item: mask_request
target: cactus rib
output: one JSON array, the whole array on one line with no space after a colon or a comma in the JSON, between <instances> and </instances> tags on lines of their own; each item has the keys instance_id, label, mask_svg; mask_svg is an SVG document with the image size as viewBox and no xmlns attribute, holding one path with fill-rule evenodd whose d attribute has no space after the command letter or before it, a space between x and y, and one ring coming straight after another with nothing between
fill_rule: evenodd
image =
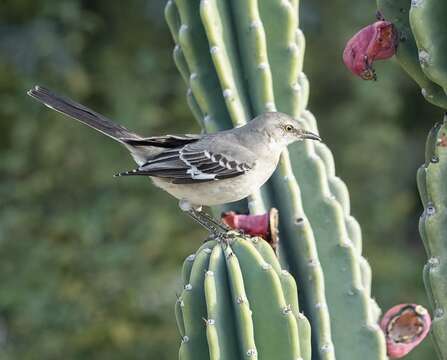
<instances>
[{"instance_id":1,"label":"cactus rib","mask_svg":"<svg viewBox=\"0 0 447 360\"><path fill-rule=\"evenodd\" d=\"M202 111L205 115L205 120L208 117L219 119L219 124L223 124L226 129L231 126L230 118L222 96L214 91L219 86L219 82L214 70L205 33L200 19L199 6L199 1L192 2L185 0L176 0L176 4L181 21L181 24L178 35L178 40L191 73L190 78L190 86L195 97ZM207 119L204 124L207 126Z\"/></svg>"},{"instance_id":2,"label":"cactus rib","mask_svg":"<svg viewBox=\"0 0 447 360\"><path fill-rule=\"evenodd\" d=\"M259 16L258 5L258 0L241 1L237 0L231 0L232 10L235 25L237 30L239 43L239 50L241 54L243 68L247 78L250 99L255 113L259 114L266 111L275 111L272 84L272 76L267 55L267 47L265 37L264 27Z\"/></svg>"},{"instance_id":3,"label":"cactus rib","mask_svg":"<svg viewBox=\"0 0 447 360\"><path fill-rule=\"evenodd\" d=\"M252 314L245 290L243 278L238 259L236 257L230 246L227 246L224 250L229 281L230 283L230 289L232 296L232 300L236 325L240 343L241 351L241 357L245 357L247 355L254 359L258 359L257 351L255 343L254 332L254 328L252 318Z\"/></svg>"},{"instance_id":4,"label":"cactus rib","mask_svg":"<svg viewBox=\"0 0 447 360\"><path fill-rule=\"evenodd\" d=\"M289 305L285 300L280 280L271 264L266 262L249 241L235 241L232 245L233 250L238 259L248 299L254 299L250 303L250 307L254 313L252 317L255 330L255 339L258 355L262 359L295 359L300 357L297 323ZM271 327L264 326L263 324L270 324ZM270 331L272 327L276 330L274 332ZM263 296L266 292L270 296ZM279 353L278 349L283 349Z\"/></svg>"},{"instance_id":5,"label":"cactus rib","mask_svg":"<svg viewBox=\"0 0 447 360\"><path fill-rule=\"evenodd\" d=\"M205 276L204 269L208 267L210 252L210 248L203 248L196 254L192 268L189 281L185 286L181 296L184 305L182 309L184 324L184 330L185 334L183 337L179 352L179 359L183 360L204 359L209 359L207 342L205 330L202 323L193 320L198 319L202 319L206 317L207 312L205 300L203 295L204 291L204 278Z\"/></svg>"},{"instance_id":6,"label":"cactus rib","mask_svg":"<svg viewBox=\"0 0 447 360\"><path fill-rule=\"evenodd\" d=\"M279 277L283 288L286 303L290 305L293 314L296 318L298 329L301 357L305 360L311 360L311 332L310 323L304 315L300 313L298 299L298 292L296 283L292 275L287 270L282 270L278 260L271 246L265 241L259 238L253 238L252 243L267 263L271 265Z\"/></svg>"},{"instance_id":7,"label":"cactus rib","mask_svg":"<svg viewBox=\"0 0 447 360\"><path fill-rule=\"evenodd\" d=\"M226 271L225 256L221 246L215 246L212 251L208 270L205 277L205 297L207 305L208 316L207 321L207 337L210 350L210 359L229 360L239 358L240 350L236 337L231 335L236 333L236 326L234 317L232 315L233 309L231 292L228 287L222 285L228 283L228 276Z\"/></svg>"},{"instance_id":8,"label":"cactus rib","mask_svg":"<svg viewBox=\"0 0 447 360\"><path fill-rule=\"evenodd\" d=\"M226 104L234 126L240 126L246 123L252 118L244 90L242 77L240 73L240 66L231 26L230 25L231 21L227 2L212 0L202 0L200 6L201 18L205 29L209 44L211 54L217 75L218 75Z\"/></svg>"},{"instance_id":9,"label":"cactus rib","mask_svg":"<svg viewBox=\"0 0 447 360\"><path fill-rule=\"evenodd\" d=\"M432 334L438 353L442 359L447 358L447 284L445 280L447 275L447 250L445 244L446 237L445 232L447 221L447 193L445 185L445 180L447 176L447 121L444 117L444 122L435 126L428 136L426 148L426 162L418 172L418 186L424 208L419 225L420 233L429 258L424 268L423 277L427 292L433 311Z\"/></svg>"}]
</instances>

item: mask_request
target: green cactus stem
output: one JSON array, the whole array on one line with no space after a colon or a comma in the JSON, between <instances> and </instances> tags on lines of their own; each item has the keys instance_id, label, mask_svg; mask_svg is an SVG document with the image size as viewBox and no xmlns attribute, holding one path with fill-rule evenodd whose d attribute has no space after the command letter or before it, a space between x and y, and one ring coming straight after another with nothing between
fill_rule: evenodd
<instances>
[{"instance_id":1,"label":"green cactus stem","mask_svg":"<svg viewBox=\"0 0 447 360\"><path fill-rule=\"evenodd\" d=\"M445 56L447 49L447 33L445 28L445 24L447 13L447 3L443 0L413 0L411 3L410 16L409 16L411 27L418 49L419 60L422 70L428 78L440 86L446 91L447 89L447 60Z\"/></svg>"},{"instance_id":2,"label":"green cactus stem","mask_svg":"<svg viewBox=\"0 0 447 360\"><path fill-rule=\"evenodd\" d=\"M357 222L350 214L349 197L344 184L335 174L332 155L326 146L307 143L297 145L281 156L278 168L267 185L249 199L248 204L251 214L265 212L266 206L278 208L280 215L281 247L280 256L302 289L300 307L311 322L314 359L324 360L360 358L375 360L385 358L385 342L380 329L375 325L380 309L370 297L371 271L367 262L361 255L361 232ZM318 132L314 116L306 110L310 85L302 70L305 42L303 34L298 27L298 1L278 0L217 1L213 0L176 0L175 4L181 21L168 20L175 39L181 48L190 74L197 74L199 70L214 74L209 80L205 77L198 78L208 90L206 95L212 100L219 96L226 107L226 116L206 116L212 109L215 114L223 112L203 97L199 89L195 89L191 82L192 75L187 79L193 96L204 116L205 129L221 129L227 127L227 117L235 127L266 111L280 111L288 113L311 131ZM184 28L194 34L194 43L182 39ZM179 71L185 72L180 62Z\"/></svg>"},{"instance_id":3,"label":"green cactus stem","mask_svg":"<svg viewBox=\"0 0 447 360\"><path fill-rule=\"evenodd\" d=\"M422 94L426 100L433 104L442 108L447 109L447 97L442 87L428 78L422 69L419 59L419 54L414 35L410 26L409 14L412 1L406 0L377 0L377 6L378 10L385 19L393 23L396 27L399 33L400 39L396 55L396 59L401 66L413 79L421 88ZM422 1L415 0L414 3ZM445 22L440 22L440 25Z\"/></svg>"},{"instance_id":4,"label":"green cactus stem","mask_svg":"<svg viewBox=\"0 0 447 360\"><path fill-rule=\"evenodd\" d=\"M179 354L179 359L208 359L212 360L257 359L311 359L310 342L310 329L306 318L299 313L296 283L292 277L281 269L273 251L265 241L259 238L248 239L242 238L234 238L227 244L221 244L214 241L205 243L197 252L186 259L183 268L184 288L176 304L177 322L182 338Z\"/></svg>"},{"instance_id":5,"label":"green cactus stem","mask_svg":"<svg viewBox=\"0 0 447 360\"><path fill-rule=\"evenodd\" d=\"M349 214L349 195L343 191L344 183L336 177L332 155L326 145L306 142L294 145L295 151L290 151L290 160L294 175L301 189L304 211L317 241L318 258L324 271L326 303L314 304L321 308L327 306L331 317L331 333L336 356L344 359L364 357L374 359L385 358L385 340L372 315L376 308L372 309L372 301L369 297L370 292L369 265L361 256L361 232L355 232L357 223ZM279 111L288 112L296 118L300 117L307 104L308 94L308 81L298 64L302 64L304 49L303 37L289 36L297 26L296 9L289 2L267 0L259 2L261 17L265 29L268 57L273 80L273 85L276 107ZM286 180L293 173L287 170L287 153L282 157L279 167L279 174L275 174L272 180L275 197L280 189L282 179L286 174ZM330 343L319 344L320 355L333 351ZM272 14L277 13L276 22L280 22L282 26L271 24ZM355 238L350 240L347 231L347 222L352 233ZM277 205L281 214L285 213L281 207L284 202L280 200ZM337 194L342 195L338 200L331 191L331 185L333 190L337 190ZM290 264L301 260L289 257L287 262ZM318 148L326 161L319 157L314 148ZM375 350L365 355L364 346ZM291 238L285 237L282 243L289 243ZM302 278L302 273L295 273L298 279ZM344 321L350 317L349 325ZM356 249L351 245L356 242Z\"/></svg>"},{"instance_id":6,"label":"green cactus stem","mask_svg":"<svg viewBox=\"0 0 447 360\"><path fill-rule=\"evenodd\" d=\"M444 117L444 123L435 125L428 137L426 148L426 161L418 171L417 178L420 195L424 208L419 224L419 230L427 252L428 260L423 271L423 277L428 297L433 311L432 334L440 359L447 359L447 273L447 248L446 244L447 214L447 190L446 186L447 172L447 121Z\"/></svg>"}]
</instances>

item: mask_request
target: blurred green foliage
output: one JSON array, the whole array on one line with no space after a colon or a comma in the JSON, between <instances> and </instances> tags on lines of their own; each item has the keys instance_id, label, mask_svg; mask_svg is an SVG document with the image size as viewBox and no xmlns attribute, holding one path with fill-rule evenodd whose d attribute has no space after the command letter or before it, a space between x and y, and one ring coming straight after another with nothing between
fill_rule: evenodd
<instances>
[{"instance_id":1,"label":"blurred green foliage","mask_svg":"<svg viewBox=\"0 0 447 360\"><path fill-rule=\"evenodd\" d=\"M42 84L68 95L140 133L149 135L199 131L184 101L185 88L171 60L172 42L163 18L164 1L135 0L128 2L97 0L3 0L0 14L0 359L175 359L180 339L175 327L173 309L182 259L197 248L206 234L180 212L174 199L152 187L145 178L115 179L111 175L134 166L126 151L109 140L33 102L25 93L33 84ZM307 38L305 69L311 84L311 109L317 117L322 135L334 152L338 173L350 187L353 213L363 226L365 255L373 266L375 296L384 309L401 302L416 302L427 305L421 277L425 254L416 229L421 210L415 186L415 171L422 161L425 136L432 123L440 119L441 111L424 102L417 88L393 62L377 63L379 82L365 82L353 77L342 65L341 54L346 40L363 25L374 20L375 2L329 1L302 1L302 26ZM411 360L435 358L428 340L406 358Z\"/></svg>"}]
</instances>

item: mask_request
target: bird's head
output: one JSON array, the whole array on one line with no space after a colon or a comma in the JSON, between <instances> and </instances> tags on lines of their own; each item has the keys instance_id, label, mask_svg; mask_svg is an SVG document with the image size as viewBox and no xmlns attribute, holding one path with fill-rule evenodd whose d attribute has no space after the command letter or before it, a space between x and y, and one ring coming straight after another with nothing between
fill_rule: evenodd
<instances>
[{"instance_id":1,"label":"bird's head","mask_svg":"<svg viewBox=\"0 0 447 360\"><path fill-rule=\"evenodd\" d=\"M316 134L304 129L300 123L290 116L286 114L278 112L267 112L257 117L251 122L254 127L263 132L274 142L281 146L286 146L297 141L308 139L321 141L321 138Z\"/></svg>"}]
</instances>

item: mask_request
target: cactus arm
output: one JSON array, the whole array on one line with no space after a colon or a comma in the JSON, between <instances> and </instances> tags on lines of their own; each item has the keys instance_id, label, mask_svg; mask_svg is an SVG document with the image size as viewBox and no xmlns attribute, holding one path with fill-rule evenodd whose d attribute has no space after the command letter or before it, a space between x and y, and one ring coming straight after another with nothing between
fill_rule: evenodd
<instances>
[{"instance_id":1,"label":"cactus arm","mask_svg":"<svg viewBox=\"0 0 447 360\"><path fill-rule=\"evenodd\" d=\"M179 359L184 360L194 360L209 359L208 348L205 327L201 319L206 318L207 312L204 294L204 285L205 271L208 266L211 250L208 248L204 248L197 252L192 267L189 282L185 285L181 295L184 305L182 310L185 328L185 336L183 337L179 352Z\"/></svg>"},{"instance_id":2,"label":"cactus arm","mask_svg":"<svg viewBox=\"0 0 447 360\"><path fill-rule=\"evenodd\" d=\"M228 285L228 279L225 261L225 256L221 246L215 246L212 251L208 270L205 276L205 295L207 306L208 315L207 324L207 336L210 352L210 360L229 360L238 359L240 352L239 345L235 336L236 330L230 291Z\"/></svg>"},{"instance_id":3,"label":"cactus arm","mask_svg":"<svg viewBox=\"0 0 447 360\"><path fill-rule=\"evenodd\" d=\"M425 171L419 170L418 175L418 188L422 189L421 194L424 210L420 220L420 231L429 258L424 270L424 282L426 286L428 296L433 307L433 313L432 332L435 345L441 358L447 358L447 281L447 249L445 245L447 222L447 194L445 183L447 176L447 123L445 119L443 125L436 125L430 133L427 140L426 161L424 167Z\"/></svg>"},{"instance_id":4,"label":"cactus arm","mask_svg":"<svg viewBox=\"0 0 447 360\"><path fill-rule=\"evenodd\" d=\"M236 241L232 244L232 248L238 259L241 266L241 270L248 299L254 299L250 302L250 306L253 312L253 322L255 330L254 334L257 347L258 355L260 359L295 359L300 357L299 343L297 322L292 312L290 307L286 304L280 280L272 265L265 262L261 255L257 252L253 245L246 241ZM270 331L272 327L276 330L274 332ZM263 296L266 292L270 296ZM264 325L271 324L270 328Z\"/></svg>"},{"instance_id":5,"label":"cactus arm","mask_svg":"<svg viewBox=\"0 0 447 360\"><path fill-rule=\"evenodd\" d=\"M422 94L427 101L437 106L447 109L447 96L441 87L429 79L424 73L420 65L418 51L414 37L410 27L409 15L411 2L406 0L377 0L377 7L386 20L390 21L395 25L399 32L401 39L397 49L396 58L398 62L401 66L413 79L422 89Z\"/></svg>"},{"instance_id":6,"label":"cactus arm","mask_svg":"<svg viewBox=\"0 0 447 360\"><path fill-rule=\"evenodd\" d=\"M446 92L447 88L447 61L445 57L447 50L447 35L445 29L445 19L447 15L447 3L443 0L416 0L411 2L411 7L409 16L411 28L413 32L419 52L419 59L422 69L428 78L442 87Z\"/></svg>"},{"instance_id":7,"label":"cactus arm","mask_svg":"<svg viewBox=\"0 0 447 360\"><path fill-rule=\"evenodd\" d=\"M246 95L243 88L243 80L240 71L240 66L231 26L229 16L228 2L212 0L202 0L200 8L202 21L207 35L211 54L217 74L219 78L224 98L234 126L240 126L246 123L252 118Z\"/></svg>"}]
</instances>

